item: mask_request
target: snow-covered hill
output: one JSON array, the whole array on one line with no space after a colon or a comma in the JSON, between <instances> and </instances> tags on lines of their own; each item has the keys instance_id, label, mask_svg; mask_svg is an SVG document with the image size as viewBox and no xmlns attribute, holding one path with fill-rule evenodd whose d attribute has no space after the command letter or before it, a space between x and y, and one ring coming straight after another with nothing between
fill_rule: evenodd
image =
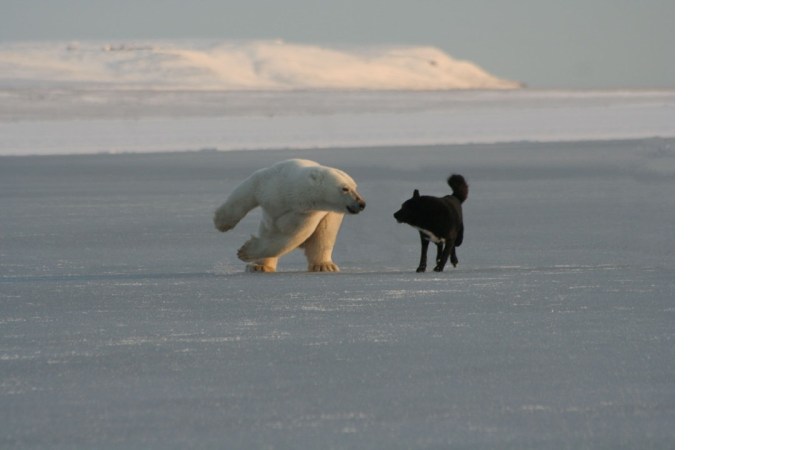
<instances>
[{"instance_id":1,"label":"snow-covered hill","mask_svg":"<svg viewBox=\"0 0 800 450\"><path fill-rule=\"evenodd\" d=\"M431 47L401 47L395 46L348 48L290 44L279 40L210 42L198 41L154 41L131 43L82 42L78 43L0 43L0 87L55 85L100 85L119 88L188 89L346 90L436 90L459 89L511 89L520 87L520 83L496 78L471 62L455 59L439 49Z\"/></svg>"}]
</instances>

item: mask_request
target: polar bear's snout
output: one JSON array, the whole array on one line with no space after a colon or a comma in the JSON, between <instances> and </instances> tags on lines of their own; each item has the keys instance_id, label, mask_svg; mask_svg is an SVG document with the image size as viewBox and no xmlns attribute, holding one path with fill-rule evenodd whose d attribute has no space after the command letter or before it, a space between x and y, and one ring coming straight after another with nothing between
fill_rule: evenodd
<instances>
[{"instance_id":1,"label":"polar bear's snout","mask_svg":"<svg viewBox=\"0 0 800 450\"><path fill-rule=\"evenodd\" d=\"M366 205L365 200L361 196L354 192L354 197L352 202L346 207L349 213L353 214L357 214L365 209Z\"/></svg>"}]
</instances>

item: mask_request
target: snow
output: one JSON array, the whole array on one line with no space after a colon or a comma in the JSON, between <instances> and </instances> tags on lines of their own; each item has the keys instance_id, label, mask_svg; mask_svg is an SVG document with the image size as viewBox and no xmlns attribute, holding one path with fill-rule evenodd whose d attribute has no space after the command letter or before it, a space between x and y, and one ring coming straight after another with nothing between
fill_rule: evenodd
<instances>
[{"instance_id":1,"label":"snow","mask_svg":"<svg viewBox=\"0 0 800 450\"><path fill-rule=\"evenodd\" d=\"M408 46L328 47L287 43L280 40L264 41L221 41L184 40L104 43L90 41L81 43L0 43L0 86L63 85L100 84L121 88L230 90L235 89L258 89L281 90L318 89L424 90L441 89L512 89L520 87L520 83L500 79L489 74L471 62L455 59L437 48Z\"/></svg>"},{"instance_id":2,"label":"snow","mask_svg":"<svg viewBox=\"0 0 800 450\"><path fill-rule=\"evenodd\" d=\"M0 447L39 448L673 448L675 441L674 213L675 209L674 93L668 92L540 92L522 89L430 91L241 89L243 76L216 78L196 69L284 44L261 42L238 50L216 45L192 47L196 59L154 58L163 47L47 47L37 43L27 67L9 57L10 44L0 45L0 220ZM276 274L247 274L234 252L258 226L255 212L227 234L214 231L211 214L236 184L253 171L293 156L344 169L356 179L368 205L363 213L345 219L334 254L340 274L308 274L300 251L283 258ZM458 267L418 275L419 238L415 229L395 222L391 214L418 188L423 195L446 195L446 177L454 172L463 173L472 187L464 209L466 230ZM111 59L137 69L119 83L107 80ZM175 86L164 66L189 79L192 89ZM71 81L65 77L81 57L86 62ZM87 82L87 66L97 77ZM145 69L159 72L150 81Z\"/></svg>"}]
</instances>

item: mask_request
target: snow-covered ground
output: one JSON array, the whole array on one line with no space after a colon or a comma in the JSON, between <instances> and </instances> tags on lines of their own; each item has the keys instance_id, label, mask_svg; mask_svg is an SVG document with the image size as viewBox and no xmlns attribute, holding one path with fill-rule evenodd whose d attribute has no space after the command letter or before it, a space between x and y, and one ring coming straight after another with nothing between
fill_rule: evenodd
<instances>
[{"instance_id":1,"label":"snow-covered ground","mask_svg":"<svg viewBox=\"0 0 800 450\"><path fill-rule=\"evenodd\" d=\"M525 91L300 91L186 90L18 83L0 86L0 218L0 448L674 448L674 325L674 97L672 93L552 93ZM230 233L217 233L210 220L214 209L241 179L256 169L288 157L304 157L347 170L368 202L365 212L345 219L334 255L342 273L309 275L299 252L282 259L278 274L246 274L234 251L257 227L255 212ZM465 210L466 234L458 268L447 267L443 273L417 274L418 236L411 227L395 223L391 215L416 187L424 194L446 195L445 178L454 171L464 174L472 186Z\"/></svg>"},{"instance_id":2,"label":"snow-covered ground","mask_svg":"<svg viewBox=\"0 0 800 450\"><path fill-rule=\"evenodd\" d=\"M0 167L0 275L0 435L3 447L139 448L672 448L674 441L674 158L672 138L600 142L414 147L32 157L2 157ZM234 251L256 229L256 213L226 235L214 231L210 214L238 181L254 169L296 155L347 169L355 178L369 206L361 215L346 218L334 255L341 274L307 274L301 253L289 255L273 275L246 274ZM454 170L465 174L473 189L465 205L466 239L459 251L460 267L440 273L415 274L419 248L417 233L390 216L416 187L428 194L447 194L445 177Z\"/></svg>"}]
</instances>

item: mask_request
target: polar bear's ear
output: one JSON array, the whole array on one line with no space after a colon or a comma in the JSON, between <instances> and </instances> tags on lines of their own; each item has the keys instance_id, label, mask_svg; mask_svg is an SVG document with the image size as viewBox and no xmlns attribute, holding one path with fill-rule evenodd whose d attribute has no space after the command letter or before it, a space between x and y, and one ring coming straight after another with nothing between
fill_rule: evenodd
<instances>
[{"instance_id":1,"label":"polar bear's ear","mask_svg":"<svg viewBox=\"0 0 800 450\"><path fill-rule=\"evenodd\" d=\"M418 189L415 189L413 193L413 198L419 198L420 195Z\"/></svg>"}]
</instances>

